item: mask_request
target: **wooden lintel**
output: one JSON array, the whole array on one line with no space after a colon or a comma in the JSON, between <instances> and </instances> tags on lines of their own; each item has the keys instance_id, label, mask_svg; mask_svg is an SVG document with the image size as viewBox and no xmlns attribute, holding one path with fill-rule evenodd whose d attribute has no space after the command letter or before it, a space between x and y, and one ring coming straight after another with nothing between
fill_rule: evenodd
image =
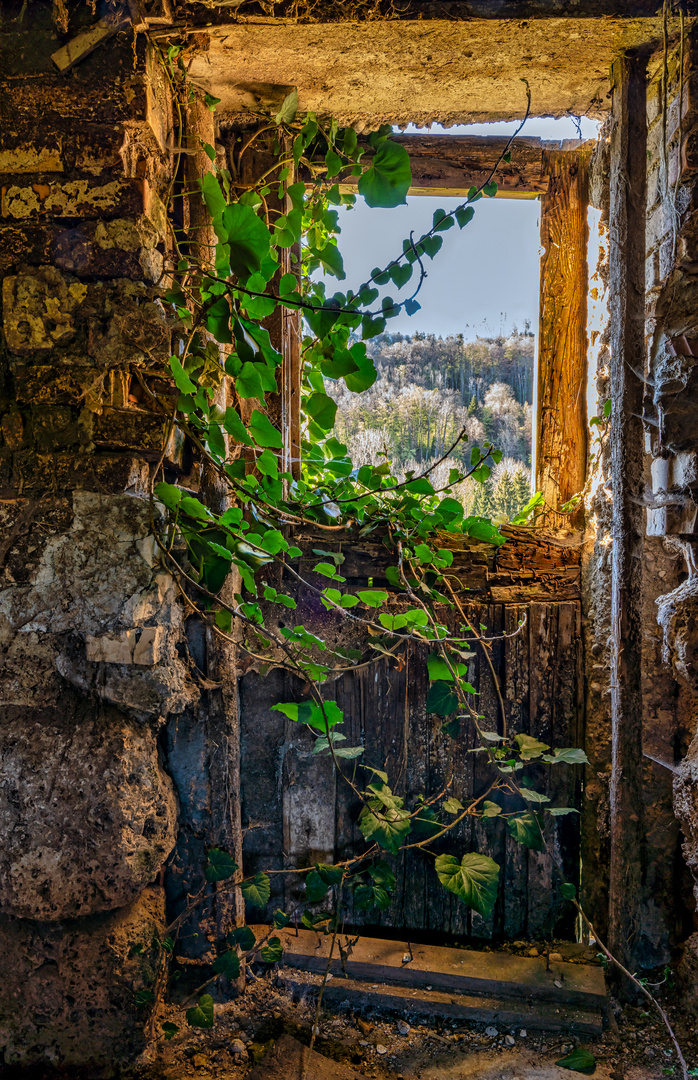
<instances>
[{"instance_id":1,"label":"wooden lintel","mask_svg":"<svg viewBox=\"0 0 698 1080\"><path fill-rule=\"evenodd\" d=\"M413 179L410 194L456 197L465 195L471 186L479 187L492 178L492 170L497 166L493 176L498 185L498 196L508 198L534 198L548 190L549 180L542 167L545 144L539 139L519 137L511 145L511 161L499 161L506 148L509 140L505 137L407 134L395 135L393 140L404 146L409 152ZM347 179L342 186L350 191L356 180ZM373 152L367 147L366 157Z\"/></svg>"}]
</instances>

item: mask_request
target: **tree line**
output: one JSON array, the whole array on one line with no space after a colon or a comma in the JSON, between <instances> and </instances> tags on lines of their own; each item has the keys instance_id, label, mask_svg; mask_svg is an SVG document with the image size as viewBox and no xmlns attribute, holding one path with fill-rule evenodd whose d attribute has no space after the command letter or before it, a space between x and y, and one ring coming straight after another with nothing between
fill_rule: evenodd
<instances>
[{"instance_id":1,"label":"tree line","mask_svg":"<svg viewBox=\"0 0 698 1080\"><path fill-rule=\"evenodd\" d=\"M346 444L356 464L377 464L388 459L403 474L411 469L419 473L444 454L464 428L468 437L455 448L451 464L466 465L473 446L488 441L503 451L503 458L485 485L468 482L456 494L465 501L467 513L510 520L529 500L530 494L534 338L527 325L522 333L515 331L507 337L466 339L461 334L444 338L420 333L409 336L385 333L370 342L369 351L379 375L371 389L355 395L339 380L329 391L338 404L335 435ZM450 466L445 462L444 483Z\"/></svg>"}]
</instances>

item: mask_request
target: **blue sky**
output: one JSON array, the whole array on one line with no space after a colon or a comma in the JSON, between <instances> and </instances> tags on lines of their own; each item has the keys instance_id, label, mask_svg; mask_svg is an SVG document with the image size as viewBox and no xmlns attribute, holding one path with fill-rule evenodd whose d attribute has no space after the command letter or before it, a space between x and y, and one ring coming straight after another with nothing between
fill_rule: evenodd
<instances>
[{"instance_id":1,"label":"blue sky","mask_svg":"<svg viewBox=\"0 0 698 1080\"><path fill-rule=\"evenodd\" d=\"M527 319L537 333L539 273L539 200L483 199L476 204L474 218L461 232L457 227L443 234L444 246L433 261L427 260L428 277L418 298L423 308L412 317L403 314L388 322L388 330L410 334L418 331L443 335L462 333L468 339L507 333L515 326L522 330ZM408 205L386 210L370 209L358 198L356 208L340 213L342 232L340 242L347 278L340 288L357 288L376 266L384 266L402 250L402 241L413 229L417 237L431 227L433 211L440 207L449 211L460 200L416 196L408 198ZM548 139L578 138L578 133L571 119L530 118L521 134ZM509 135L517 126L515 122L452 127L447 134ZM599 125L585 118L581 119L583 138L595 137ZM435 124L431 133L444 132ZM395 297L395 286L385 289ZM331 278L327 285L334 292Z\"/></svg>"}]
</instances>

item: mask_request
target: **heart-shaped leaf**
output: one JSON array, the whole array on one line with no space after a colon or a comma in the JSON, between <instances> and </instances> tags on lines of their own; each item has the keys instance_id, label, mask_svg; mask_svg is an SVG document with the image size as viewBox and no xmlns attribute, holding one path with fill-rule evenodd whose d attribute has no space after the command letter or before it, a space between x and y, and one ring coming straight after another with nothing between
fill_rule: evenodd
<instances>
[{"instance_id":1,"label":"heart-shaped leaf","mask_svg":"<svg viewBox=\"0 0 698 1080\"><path fill-rule=\"evenodd\" d=\"M497 896L499 873L499 865L489 857L473 852L464 855L460 862L454 856L445 854L437 857L435 863L437 875L444 887L459 897L462 901L485 917L491 912Z\"/></svg>"}]
</instances>

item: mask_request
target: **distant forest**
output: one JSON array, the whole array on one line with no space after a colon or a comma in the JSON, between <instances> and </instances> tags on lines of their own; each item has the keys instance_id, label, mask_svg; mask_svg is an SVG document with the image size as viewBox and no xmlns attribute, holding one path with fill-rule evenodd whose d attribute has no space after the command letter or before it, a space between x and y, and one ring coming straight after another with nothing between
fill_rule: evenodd
<instances>
[{"instance_id":1,"label":"distant forest","mask_svg":"<svg viewBox=\"0 0 698 1080\"><path fill-rule=\"evenodd\" d=\"M372 340L367 346L379 374L373 388L355 395L340 381L328 389L339 405L334 433L347 445L357 465L391 460L399 473L414 469L418 475L445 452L465 426L468 439L457 446L450 461L438 467L431 479L445 485L451 465L468 465L472 447L487 441L503 451L503 458L485 486L468 480L453 493L466 504L466 513L509 520L530 498L534 338L527 325L523 333L515 332L508 337L465 339L460 335L443 338L417 333L410 337L386 333Z\"/></svg>"}]
</instances>

